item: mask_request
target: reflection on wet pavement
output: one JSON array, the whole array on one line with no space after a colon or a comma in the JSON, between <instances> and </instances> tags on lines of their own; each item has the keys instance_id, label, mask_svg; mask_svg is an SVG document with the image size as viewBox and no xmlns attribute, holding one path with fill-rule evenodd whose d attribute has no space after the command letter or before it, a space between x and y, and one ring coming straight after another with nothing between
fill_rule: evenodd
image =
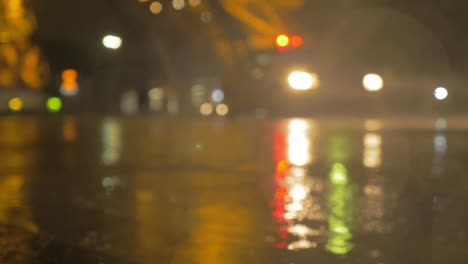
<instances>
[{"instance_id":1,"label":"reflection on wet pavement","mask_svg":"<svg viewBox=\"0 0 468 264\"><path fill-rule=\"evenodd\" d=\"M244 120L187 120L140 118L129 119L72 117L50 118L4 117L0 122L0 263L309 263L313 261L326 263L467 263L467 212L468 182L463 169L468 158L465 154L468 144L467 129L444 119L433 120L430 125L408 126L385 120L363 120L350 123L300 119L272 121Z\"/></svg>"}]
</instances>

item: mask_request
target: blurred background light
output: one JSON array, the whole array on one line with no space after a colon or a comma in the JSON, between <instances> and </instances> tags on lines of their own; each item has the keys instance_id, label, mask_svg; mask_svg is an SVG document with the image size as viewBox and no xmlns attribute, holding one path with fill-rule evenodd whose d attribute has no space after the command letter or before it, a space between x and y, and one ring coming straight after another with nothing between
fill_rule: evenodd
<instances>
[{"instance_id":1,"label":"blurred background light","mask_svg":"<svg viewBox=\"0 0 468 264\"><path fill-rule=\"evenodd\" d=\"M164 107L164 90L161 88L153 88L148 92L149 102L149 106L150 110L155 111L155 112L162 111Z\"/></svg>"},{"instance_id":2,"label":"blurred background light","mask_svg":"<svg viewBox=\"0 0 468 264\"><path fill-rule=\"evenodd\" d=\"M151 89L148 93L148 97L149 95L150 99L156 99L154 100L160 99L164 96L164 92L162 88L155 88Z\"/></svg>"},{"instance_id":3,"label":"blurred background light","mask_svg":"<svg viewBox=\"0 0 468 264\"><path fill-rule=\"evenodd\" d=\"M189 0L189 4L193 7L195 7L201 4L201 0Z\"/></svg>"},{"instance_id":4,"label":"blurred background light","mask_svg":"<svg viewBox=\"0 0 468 264\"><path fill-rule=\"evenodd\" d=\"M282 35L278 35L276 39L276 43L277 47L282 48L286 48L290 43L290 38L286 35L284 34L280 34Z\"/></svg>"},{"instance_id":5,"label":"blurred background light","mask_svg":"<svg viewBox=\"0 0 468 264\"><path fill-rule=\"evenodd\" d=\"M205 11L201 13L200 18L203 23L207 24L211 22L213 17L211 12L209 11Z\"/></svg>"},{"instance_id":6,"label":"blurred background light","mask_svg":"<svg viewBox=\"0 0 468 264\"><path fill-rule=\"evenodd\" d=\"M441 101L446 99L448 96L448 90L446 88L442 87L437 87L439 88L436 88L434 92L434 96L436 99Z\"/></svg>"},{"instance_id":7,"label":"blurred background light","mask_svg":"<svg viewBox=\"0 0 468 264\"><path fill-rule=\"evenodd\" d=\"M303 42L303 38L299 35L295 35L291 37L290 42L291 42L291 46L296 48L302 46Z\"/></svg>"},{"instance_id":8,"label":"blurred background light","mask_svg":"<svg viewBox=\"0 0 468 264\"><path fill-rule=\"evenodd\" d=\"M69 96L73 96L77 94L79 89L78 80L78 73L76 70L72 69L67 69L62 72L61 79L62 77L62 82L60 88L60 92L62 95Z\"/></svg>"},{"instance_id":9,"label":"blurred background light","mask_svg":"<svg viewBox=\"0 0 468 264\"><path fill-rule=\"evenodd\" d=\"M229 113L229 109L227 105L225 104L220 104L216 106L216 113L220 116L225 116Z\"/></svg>"},{"instance_id":10,"label":"blurred background light","mask_svg":"<svg viewBox=\"0 0 468 264\"><path fill-rule=\"evenodd\" d=\"M204 116L208 116L212 114L213 112L213 106L209 103L203 103L200 107L200 113Z\"/></svg>"},{"instance_id":11,"label":"blurred background light","mask_svg":"<svg viewBox=\"0 0 468 264\"><path fill-rule=\"evenodd\" d=\"M121 112L125 114L132 115L137 113L139 109L139 103L138 94L135 90L131 90L124 92L121 96L120 102L120 106Z\"/></svg>"},{"instance_id":12,"label":"blurred background light","mask_svg":"<svg viewBox=\"0 0 468 264\"><path fill-rule=\"evenodd\" d=\"M185 0L173 0L172 3L173 8L176 10L182 10L185 6Z\"/></svg>"},{"instance_id":13,"label":"blurred background light","mask_svg":"<svg viewBox=\"0 0 468 264\"><path fill-rule=\"evenodd\" d=\"M384 84L384 82L381 76L377 74L372 74L374 73L370 74L367 74L363 79L363 85L366 90L372 92L379 91L383 88Z\"/></svg>"},{"instance_id":14,"label":"blurred background light","mask_svg":"<svg viewBox=\"0 0 468 264\"><path fill-rule=\"evenodd\" d=\"M112 35L108 35L103 38L102 42L105 48L112 49L116 50L120 48L122 44L122 40L120 37Z\"/></svg>"},{"instance_id":15,"label":"blurred background light","mask_svg":"<svg viewBox=\"0 0 468 264\"><path fill-rule=\"evenodd\" d=\"M212 92L212 97L211 95L213 102L218 103L219 103L223 102L225 96L223 90L218 88L216 89Z\"/></svg>"},{"instance_id":16,"label":"blurred background light","mask_svg":"<svg viewBox=\"0 0 468 264\"><path fill-rule=\"evenodd\" d=\"M11 111L18 112L22 110L23 108L23 102L21 98L16 97L11 99L10 99L8 103L9 108Z\"/></svg>"},{"instance_id":17,"label":"blurred background light","mask_svg":"<svg viewBox=\"0 0 468 264\"><path fill-rule=\"evenodd\" d=\"M152 3L151 3L149 7L150 11L154 14L158 14L162 12L163 8L163 6L160 2L156 1Z\"/></svg>"},{"instance_id":18,"label":"blurred background light","mask_svg":"<svg viewBox=\"0 0 468 264\"><path fill-rule=\"evenodd\" d=\"M52 97L48 99L46 103L47 110L50 112L58 112L61 110L62 106L62 101L60 98L56 97Z\"/></svg>"},{"instance_id":19,"label":"blurred background light","mask_svg":"<svg viewBox=\"0 0 468 264\"><path fill-rule=\"evenodd\" d=\"M307 90L315 88L317 88L319 84L319 80L317 75L302 71L294 71L289 74L288 78L288 82L292 89L297 90Z\"/></svg>"}]
</instances>

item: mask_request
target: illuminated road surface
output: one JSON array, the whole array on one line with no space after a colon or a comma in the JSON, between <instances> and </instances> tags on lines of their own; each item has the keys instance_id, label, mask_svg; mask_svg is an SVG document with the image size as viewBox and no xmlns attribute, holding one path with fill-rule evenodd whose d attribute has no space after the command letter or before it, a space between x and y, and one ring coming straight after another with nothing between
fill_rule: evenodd
<instances>
[{"instance_id":1,"label":"illuminated road surface","mask_svg":"<svg viewBox=\"0 0 468 264\"><path fill-rule=\"evenodd\" d=\"M468 245L468 178L464 168L468 162L468 129L463 121L429 120L414 122L366 120L342 121L283 120L279 121L251 120L161 120L153 118L118 119L68 118L47 119L3 117L0 122L0 263L234 263L352 263L468 263Z\"/></svg>"}]
</instances>

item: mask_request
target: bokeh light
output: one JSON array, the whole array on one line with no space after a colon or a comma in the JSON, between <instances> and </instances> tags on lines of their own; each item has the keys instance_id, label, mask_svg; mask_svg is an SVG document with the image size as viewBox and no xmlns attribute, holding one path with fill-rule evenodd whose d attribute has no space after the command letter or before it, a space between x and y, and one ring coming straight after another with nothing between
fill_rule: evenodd
<instances>
[{"instance_id":1,"label":"bokeh light","mask_svg":"<svg viewBox=\"0 0 468 264\"><path fill-rule=\"evenodd\" d=\"M149 7L150 11L154 14L158 14L162 12L163 8L163 6L160 2L156 1L152 3L151 3Z\"/></svg>"},{"instance_id":2,"label":"bokeh light","mask_svg":"<svg viewBox=\"0 0 468 264\"><path fill-rule=\"evenodd\" d=\"M209 11L205 11L201 13L200 18L203 23L207 24L211 22L213 17L212 13Z\"/></svg>"},{"instance_id":3,"label":"bokeh light","mask_svg":"<svg viewBox=\"0 0 468 264\"><path fill-rule=\"evenodd\" d=\"M434 92L434 96L436 99L441 101L446 99L448 96L448 90L446 88L442 87L437 87L439 88L436 88Z\"/></svg>"},{"instance_id":4,"label":"bokeh light","mask_svg":"<svg viewBox=\"0 0 468 264\"><path fill-rule=\"evenodd\" d=\"M72 96L77 94L79 89L78 82L78 73L76 70L72 69L67 69L62 72L61 78L62 76L62 81L60 89L60 93L63 95L68 96Z\"/></svg>"},{"instance_id":5,"label":"bokeh light","mask_svg":"<svg viewBox=\"0 0 468 264\"><path fill-rule=\"evenodd\" d=\"M216 89L212 92L212 97L211 95L213 102L218 103L219 103L223 102L225 96L223 90L218 88Z\"/></svg>"},{"instance_id":6,"label":"bokeh light","mask_svg":"<svg viewBox=\"0 0 468 264\"><path fill-rule=\"evenodd\" d=\"M176 10L182 10L185 6L185 0L173 0L172 3L173 8Z\"/></svg>"},{"instance_id":7,"label":"bokeh light","mask_svg":"<svg viewBox=\"0 0 468 264\"><path fill-rule=\"evenodd\" d=\"M8 103L9 108L11 111L18 112L22 110L23 108L23 102L21 98L16 97L11 99L10 99Z\"/></svg>"},{"instance_id":8,"label":"bokeh light","mask_svg":"<svg viewBox=\"0 0 468 264\"><path fill-rule=\"evenodd\" d=\"M220 104L216 106L216 113L220 116L225 116L229 113L229 109L227 105L225 104Z\"/></svg>"},{"instance_id":9,"label":"bokeh light","mask_svg":"<svg viewBox=\"0 0 468 264\"><path fill-rule=\"evenodd\" d=\"M148 92L149 102L149 108L153 111L159 111L163 110L164 106L164 95L165 97L164 90L161 88L153 88Z\"/></svg>"},{"instance_id":10,"label":"bokeh light","mask_svg":"<svg viewBox=\"0 0 468 264\"><path fill-rule=\"evenodd\" d=\"M276 45L280 48L286 48L290 43L290 39L287 35L283 34L282 34L278 36L277 35L276 41Z\"/></svg>"},{"instance_id":11,"label":"bokeh light","mask_svg":"<svg viewBox=\"0 0 468 264\"><path fill-rule=\"evenodd\" d=\"M48 99L46 103L47 110L50 112L58 112L61 110L62 106L62 101L60 98L56 97L52 97Z\"/></svg>"},{"instance_id":12,"label":"bokeh light","mask_svg":"<svg viewBox=\"0 0 468 264\"><path fill-rule=\"evenodd\" d=\"M296 48L302 46L303 42L303 38L299 35L295 35L291 37L290 42L291 42L291 46Z\"/></svg>"},{"instance_id":13,"label":"bokeh light","mask_svg":"<svg viewBox=\"0 0 468 264\"><path fill-rule=\"evenodd\" d=\"M315 88L317 88L319 84L319 80L317 75L302 71L294 71L289 74L288 78L288 82L291 88L295 90L307 90Z\"/></svg>"},{"instance_id":14,"label":"bokeh light","mask_svg":"<svg viewBox=\"0 0 468 264\"><path fill-rule=\"evenodd\" d=\"M213 106L209 103L203 103L200 107L200 113L205 116L208 116L212 114L213 112Z\"/></svg>"},{"instance_id":15,"label":"bokeh light","mask_svg":"<svg viewBox=\"0 0 468 264\"><path fill-rule=\"evenodd\" d=\"M201 4L201 0L189 0L189 4L193 7L195 7Z\"/></svg>"},{"instance_id":16,"label":"bokeh light","mask_svg":"<svg viewBox=\"0 0 468 264\"><path fill-rule=\"evenodd\" d=\"M103 38L102 42L104 46L105 47L107 48L116 50L120 48L122 44L122 40L120 37L112 35L108 35Z\"/></svg>"},{"instance_id":17,"label":"bokeh light","mask_svg":"<svg viewBox=\"0 0 468 264\"><path fill-rule=\"evenodd\" d=\"M366 90L372 92L379 91L383 88L384 84L383 78L380 75L371 73L372 74L367 74L363 79L363 85Z\"/></svg>"},{"instance_id":18,"label":"bokeh light","mask_svg":"<svg viewBox=\"0 0 468 264\"><path fill-rule=\"evenodd\" d=\"M164 97L164 90L161 88L154 88L152 89L148 92L148 95L150 99L158 100Z\"/></svg>"}]
</instances>

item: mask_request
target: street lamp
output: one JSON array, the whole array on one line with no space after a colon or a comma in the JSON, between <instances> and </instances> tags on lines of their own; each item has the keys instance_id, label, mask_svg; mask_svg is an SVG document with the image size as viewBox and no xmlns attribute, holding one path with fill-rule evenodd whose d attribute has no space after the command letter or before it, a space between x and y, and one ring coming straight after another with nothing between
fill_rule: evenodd
<instances>
[{"instance_id":1,"label":"street lamp","mask_svg":"<svg viewBox=\"0 0 468 264\"><path fill-rule=\"evenodd\" d=\"M379 91L383 88L384 84L384 82L381 76L377 74L371 73L366 75L365 75L363 79L363 85L366 90L370 92L375 92Z\"/></svg>"},{"instance_id":2,"label":"street lamp","mask_svg":"<svg viewBox=\"0 0 468 264\"><path fill-rule=\"evenodd\" d=\"M309 90L315 88L317 88L319 84L319 79L317 75L315 74L303 71L294 71L289 74L288 78L288 82L291 88L295 90Z\"/></svg>"},{"instance_id":3,"label":"street lamp","mask_svg":"<svg viewBox=\"0 0 468 264\"><path fill-rule=\"evenodd\" d=\"M104 37L102 41L103 44L105 48L116 50L120 48L122 44L122 40L120 37L112 35L108 35Z\"/></svg>"}]
</instances>

